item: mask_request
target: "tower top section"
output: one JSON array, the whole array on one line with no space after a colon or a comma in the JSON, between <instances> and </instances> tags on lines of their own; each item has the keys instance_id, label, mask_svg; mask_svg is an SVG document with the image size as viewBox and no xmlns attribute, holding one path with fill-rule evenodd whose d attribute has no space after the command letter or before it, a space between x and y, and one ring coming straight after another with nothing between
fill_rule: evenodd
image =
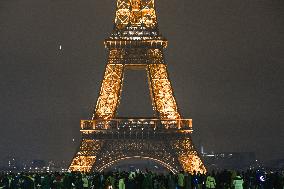
<instances>
[{"instance_id":1,"label":"tower top section","mask_svg":"<svg viewBox=\"0 0 284 189\"><path fill-rule=\"evenodd\" d=\"M105 40L105 45L108 49L127 48L165 48L167 45L167 40L159 34L154 0L117 0L117 5L115 17L115 22L114 29L110 37Z\"/></svg>"},{"instance_id":2,"label":"tower top section","mask_svg":"<svg viewBox=\"0 0 284 189\"><path fill-rule=\"evenodd\" d=\"M117 0L117 6L115 18L115 27L120 30L126 28L127 26L138 27L145 27L149 29L154 29L157 25L156 11L155 10L154 0Z\"/></svg>"}]
</instances>

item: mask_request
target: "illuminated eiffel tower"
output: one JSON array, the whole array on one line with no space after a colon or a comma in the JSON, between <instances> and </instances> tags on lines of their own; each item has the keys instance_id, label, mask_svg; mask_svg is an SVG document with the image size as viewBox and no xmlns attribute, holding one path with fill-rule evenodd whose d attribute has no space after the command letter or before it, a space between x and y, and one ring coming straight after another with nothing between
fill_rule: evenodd
<instances>
[{"instance_id":1,"label":"illuminated eiffel tower","mask_svg":"<svg viewBox=\"0 0 284 189\"><path fill-rule=\"evenodd\" d=\"M173 93L167 70L167 66L164 61L163 50L167 45L167 40L159 34L156 13L154 4L154 0L117 0L117 5L114 30L109 38L105 40L105 46L109 51L109 57L96 106L92 120L81 120L81 126L82 140L80 146L71 163L69 170L74 171L102 171L120 161L130 158L139 158L152 160L160 164L170 170L176 173L180 170L184 170L189 172L198 171L202 173L207 172L193 145L191 139L192 125L192 119L182 119ZM153 118L145 119L134 118L120 119L116 117L116 112L119 104L122 88L125 69L140 69L146 71L154 113Z\"/></svg>"}]
</instances>

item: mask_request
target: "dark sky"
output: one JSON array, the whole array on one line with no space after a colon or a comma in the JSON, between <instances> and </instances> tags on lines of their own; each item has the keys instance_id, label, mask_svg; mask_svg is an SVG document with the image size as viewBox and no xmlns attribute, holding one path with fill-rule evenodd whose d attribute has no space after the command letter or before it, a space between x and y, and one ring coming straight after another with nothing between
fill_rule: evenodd
<instances>
[{"instance_id":1,"label":"dark sky","mask_svg":"<svg viewBox=\"0 0 284 189\"><path fill-rule=\"evenodd\" d=\"M165 54L171 80L179 107L184 118L193 118L194 134L194 142L198 144L202 143L206 151L255 151L261 160L284 158L283 80L284 46L284 0L278 0L207 0L156 0L160 32L170 41ZM0 158L14 156L25 159L50 159L70 161L80 141L79 123L81 119L86 119L90 117L98 95L106 63L107 53L102 42L112 32L114 18L115 0L0 0ZM144 73L129 72L126 76L125 92L123 95L119 115L151 115L151 107L146 107L149 97ZM58 50L61 44L63 50ZM137 114L132 110L137 108Z\"/></svg>"}]
</instances>

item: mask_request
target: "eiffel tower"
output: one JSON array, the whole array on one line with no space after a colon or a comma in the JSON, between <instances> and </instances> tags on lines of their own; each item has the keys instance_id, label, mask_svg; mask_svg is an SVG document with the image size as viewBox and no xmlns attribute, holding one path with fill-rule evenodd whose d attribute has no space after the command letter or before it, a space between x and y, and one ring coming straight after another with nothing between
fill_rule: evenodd
<instances>
[{"instance_id":1,"label":"eiffel tower","mask_svg":"<svg viewBox=\"0 0 284 189\"><path fill-rule=\"evenodd\" d=\"M117 162L131 158L140 158L155 161L169 170L176 173L180 170L187 171L193 173L194 171L204 173L206 170L194 147L191 139L192 127L192 119L182 119L173 92L163 54L163 49L167 47L167 40L163 37L159 33L154 0L117 0L117 6L115 17L114 29L109 38L105 40L105 46L109 51L109 55L97 103L91 120L81 120L81 130L82 138L80 146L71 163L69 170L86 172L95 171L101 172L117 163ZM146 71L154 114L152 118L118 118L116 114L119 103L123 85L124 73L126 69L139 69Z\"/></svg>"}]
</instances>

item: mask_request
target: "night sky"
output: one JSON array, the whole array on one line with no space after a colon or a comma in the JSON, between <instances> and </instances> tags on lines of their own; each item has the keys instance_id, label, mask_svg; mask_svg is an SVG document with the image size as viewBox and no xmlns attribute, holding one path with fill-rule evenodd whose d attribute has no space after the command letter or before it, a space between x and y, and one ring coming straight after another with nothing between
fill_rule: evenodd
<instances>
[{"instance_id":1,"label":"night sky","mask_svg":"<svg viewBox=\"0 0 284 189\"><path fill-rule=\"evenodd\" d=\"M179 108L184 118L192 118L194 130L193 138L196 145L202 144L206 152L238 152L255 151L257 156L261 160L284 158L284 99L283 95L284 31L284 0L206 0L156 0L156 5L160 31L169 41L169 47L164 51L170 77ZM18 158L27 159L61 160L70 161L80 142L79 124L81 119L90 119L100 89L107 58L107 51L102 43L112 32L116 0L0 0L0 153L0 159L14 156ZM125 84L119 111L119 116L145 116L152 115L145 73L134 71L126 74Z\"/></svg>"}]
</instances>

